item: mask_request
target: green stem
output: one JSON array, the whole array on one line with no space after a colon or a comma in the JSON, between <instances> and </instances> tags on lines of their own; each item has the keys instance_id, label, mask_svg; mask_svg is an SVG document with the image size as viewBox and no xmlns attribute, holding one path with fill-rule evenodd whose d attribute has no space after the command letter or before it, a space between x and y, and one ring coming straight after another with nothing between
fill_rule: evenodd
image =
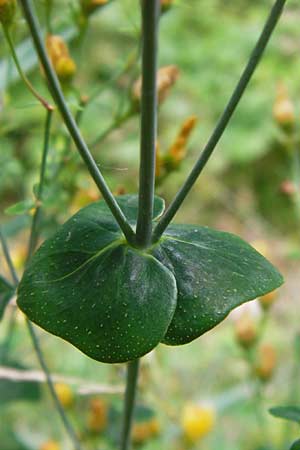
<instances>
[{"instance_id":1,"label":"green stem","mask_svg":"<svg viewBox=\"0 0 300 450\"><path fill-rule=\"evenodd\" d=\"M18 285L19 280L18 279L17 273L14 267L10 254L6 239L0 227L0 241L2 246L4 257L8 266L12 278L15 285Z\"/></svg>"},{"instance_id":2,"label":"green stem","mask_svg":"<svg viewBox=\"0 0 300 450\"><path fill-rule=\"evenodd\" d=\"M49 150L50 135L50 131L52 119L52 112L51 110L47 112L45 126L44 145L40 170L40 175L38 191L37 190L36 199L37 205L35 211L32 222L30 237L29 242L28 255L27 260L30 259L36 247L38 241L39 233L39 227L41 216L41 205L42 199L45 180L46 166L47 162L47 158Z\"/></svg>"},{"instance_id":3,"label":"green stem","mask_svg":"<svg viewBox=\"0 0 300 450\"><path fill-rule=\"evenodd\" d=\"M56 409L73 444L75 450L82 450L81 445L73 428L73 427L68 419L57 395L55 389L50 372L44 358L37 335L34 328L32 323L26 318L26 324L28 328L29 333L31 337L34 348L40 365L46 377L46 381L51 395Z\"/></svg>"},{"instance_id":4,"label":"green stem","mask_svg":"<svg viewBox=\"0 0 300 450\"><path fill-rule=\"evenodd\" d=\"M189 193L215 149L227 126L241 99L248 85L263 54L273 32L277 24L283 10L286 0L277 0L273 7L262 32L247 64L235 89L208 142L187 179L177 194L175 198L155 228L153 235L153 242L157 242L181 206L186 197Z\"/></svg>"},{"instance_id":5,"label":"green stem","mask_svg":"<svg viewBox=\"0 0 300 450\"><path fill-rule=\"evenodd\" d=\"M39 341L33 326L31 322L26 318L26 324L28 328L29 333L32 340L33 346L38 358L40 364L45 374L48 387L51 395L53 399L54 404L60 416L66 430L69 436L73 443L75 450L82 450L80 443L72 426L68 419L60 402L57 396L50 372L48 368L43 354L40 345ZM6 260L11 273L13 279L16 286L18 286L19 280L16 271L12 262L7 243L5 238L0 227L0 240L3 248L4 256Z\"/></svg>"},{"instance_id":6,"label":"green stem","mask_svg":"<svg viewBox=\"0 0 300 450\"><path fill-rule=\"evenodd\" d=\"M40 95L34 88L24 73L20 64L14 45L10 32L9 28L7 27L3 27L3 29L4 35L6 39L10 49L11 55L13 59L20 77L28 89L33 95L42 105L42 106L48 110L53 110L53 106Z\"/></svg>"},{"instance_id":7,"label":"green stem","mask_svg":"<svg viewBox=\"0 0 300 450\"><path fill-rule=\"evenodd\" d=\"M34 11L30 0L21 0L21 4L23 8L25 18L29 27L31 34L33 40L47 79L52 95L73 140L92 177L94 180L107 204L123 232L128 241L132 243L135 241L135 234L121 209L106 183L103 176L91 154L67 105L58 80L47 54L41 34L37 17Z\"/></svg>"},{"instance_id":8,"label":"green stem","mask_svg":"<svg viewBox=\"0 0 300 450\"><path fill-rule=\"evenodd\" d=\"M141 141L140 158L139 205L136 237L137 245L141 247L147 247L151 242L155 179L155 153L157 134L157 61L158 39L160 7L160 0L142 0L142 26L143 38L142 61L142 87L141 110Z\"/></svg>"},{"instance_id":9,"label":"green stem","mask_svg":"<svg viewBox=\"0 0 300 450\"><path fill-rule=\"evenodd\" d=\"M120 450L130 450L130 441L133 419L135 403L137 382L138 378L139 368L139 359L128 363L127 366L127 380L125 396L124 412L123 423L123 427L121 439L121 443Z\"/></svg>"}]
</instances>

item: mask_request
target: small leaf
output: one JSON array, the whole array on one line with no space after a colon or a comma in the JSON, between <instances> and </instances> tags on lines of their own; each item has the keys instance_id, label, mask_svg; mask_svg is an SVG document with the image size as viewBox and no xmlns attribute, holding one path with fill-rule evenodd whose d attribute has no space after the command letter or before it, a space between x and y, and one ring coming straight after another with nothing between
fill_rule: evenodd
<instances>
[{"instance_id":1,"label":"small leaf","mask_svg":"<svg viewBox=\"0 0 300 450\"><path fill-rule=\"evenodd\" d=\"M5 213L9 215L23 215L29 213L31 209L35 207L35 202L32 200L26 200L19 202L9 207L5 210Z\"/></svg>"},{"instance_id":2,"label":"small leaf","mask_svg":"<svg viewBox=\"0 0 300 450\"><path fill-rule=\"evenodd\" d=\"M188 343L219 324L232 310L243 303L265 294L280 286L283 281L282 277L276 269L261 255L248 244L237 236L207 228L189 225L171 225L167 230L159 245L155 247L153 255L172 271L176 279L178 291L177 308L170 326L163 342L169 345L180 345Z\"/></svg>"},{"instance_id":3,"label":"small leaf","mask_svg":"<svg viewBox=\"0 0 300 450\"><path fill-rule=\"evenodd\" d=\"M300 440L298 440L291 446L290 450L300 450Z\"/></svg>"},{"instance_id":4,"label":"small leaf","mask_svg":"<svg viewBox=\"0 0 300 450\"><path fill-rule=\"evenodd\" d=\"M278 418L281 418L290 421L296 422L300 425L300 407L296 406L279 406L281 407L276 407L272 408L269 410L270 414Z\"/></svg>"},{"instance_id":5,"label":"small leaf","mask_svg":"<svg viewBox=\"0 0 300 450\"><path fill-rule=\"evenodd\" d=\"M6 307L13 296L14 294L15 289L0 275L0 320L2 319L5 311Z\"/></svg>"},{"instance_id":6,"label":"small leaf","mask_svg":"<svg viewBox=\"0 0 300 450\"><path fill-rule=\"evenodd\" d=\"M177 293L175 279L171 272L152 256L128 246L105 203L101 201L93 204L83 209L62 226L55 236L45 242L34 256L21 281L18 293L18 305L31 320L48 331L67 340L89 356L99 361L112 363L133 360L152 350L162 339L169 325L175 310ZM133 220L137 213L137 197L122 196L118 198L118 203L128 217ZM162 203L158 202L155 214L160 212Z\"/></svg>"}]
</instances>

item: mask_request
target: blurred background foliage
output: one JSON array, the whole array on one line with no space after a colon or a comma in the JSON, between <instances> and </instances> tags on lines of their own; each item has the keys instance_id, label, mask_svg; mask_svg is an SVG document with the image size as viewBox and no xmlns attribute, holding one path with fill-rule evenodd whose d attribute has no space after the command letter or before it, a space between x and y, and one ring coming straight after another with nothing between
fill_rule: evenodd
<instances>
[{"instance_id":1,"label":"blurred background foliage","mask_svg":"<svg viewBox=\"0 0 300 450\"><path fill-rule=\"evenodd\" d=\"M245 310L239 311L218 328L188 346L177 348L160 347L144 359L134 433L135 445L144 450L179 450L208 448L212 450L281 450L299 436L297 425L282 423L268 415L267 409L275 404L298 403L300 382L299 319L294 312L299 306L299 193L300 187L298 142L300 65L299 1L290 0L268 50L212 160L176 218L177 221L204 224L240 234L278 265L286 277L286 284L270 301L272 308L255 301ZM157 192L169 202L177 191L210 134L231 93L261 29L271 1L177 0L161 19L159 66L176 66L180 74L160 106L159 125ZM98 163L114 193L136 192L138 188L139 140L138 105L131 92L139 74L140 15L137 1L115 0L87 18L82 17L77 0L54 0L50 31L64 37L76 67L73 79L64 83L65 94ZM0 49L0 217L11 246L13 261L21 275L26 255L26 236L35 204L33 190L38 179L45 112L26 90L16 74L6 43L1 34ZM87 449L115 449L121 408L121 394L98 394L93 385L90 392L79 390L86 384L123 385L124 367L99 365L57 338L40 332L41 342L52 371L65 377L57 390ZM67 450L71 447L64 434L44 385L37 381L13 381L0 371L0 447L4 450L30 449L37 450ZM59 115L55 113L48 166L42 233L44 239L73 212L100 197L68 136ZM1 324L1 366L25 372L38 366L25 329L23 317L19 314L12 332L10 318L10 305ZM13 34L21 64L36 89L49 99L48 91L31 45L27 29L19 11ZM47 28L45 1L35 1L44 29ZM1 273L8 271L1 258Z\"/></svg>"}]
</instances>

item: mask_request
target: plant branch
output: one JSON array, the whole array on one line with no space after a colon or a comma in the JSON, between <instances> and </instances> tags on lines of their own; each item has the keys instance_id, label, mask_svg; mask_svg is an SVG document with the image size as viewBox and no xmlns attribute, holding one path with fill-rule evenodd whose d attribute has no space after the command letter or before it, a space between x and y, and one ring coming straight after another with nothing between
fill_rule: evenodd
<instances>
[{"instance_id":1,"label":"plant branch","mask_svg":"<svg viewBox=\"0 0 300 450\"><path fill-rule=\"evenodd\" d=\"M12 261L7 242L5 237L0 226L0 241L2 246L4 257L8 266L12 278L15 285L18 285L19 280L18 279L17 273L15 269L14 265Z\"/></svg>"},{"instance_id":2,"label":"plant branch","mask_svg":"<svg viewBox=\"0 0 300 450\"><path fill-rule=\"evenodd\" d=\"M50 372L44 358L37 335L34 328L33 324L26 318L26 323L34 348L36 354L40 365L44 373L45 373L46 381L56 409L61 418L61 419L68 434L73 443L75 450L83 450L71 423L68 419L57 395L55 389Z\"/></svg>"},{"instance_id":3,"label":"plant branch","mask_svg":"<svg viewBox=\"0 0 300 450\"><path fill-rule=\"evenodd\" d=\"M130 225L105 181L103 176L91 154L69 109L61 89L60 84L50 62L43 42L37 17L33 9L31 0L21 0L21 4L23 8L24 16L26 20L39 57L45 73L52 95L73 140L92 177L94 180L107 204L123 232L129 242L135 242L135 235Z\"/></svg>"},{"instance_id":4,"label":"plant branch","mask_svg":"<svg viewBox=\"0 0 300 450\"><path fill-rule=\"evenodd\" d=\"M125 399L123 423L123 427L121 439L121 443L120 450L130 450L130 441L131 431L133 419L137 384L139 369L139 359L136 360L128 363L127 366L127 381L126 386Z\"/></svg>"},{"instance_id":5,"label":"plant branch","mask_svg":"<svg viewBox=\"0 0 300 450\"><path fill-rule=\"evenodd\" d=\"M141 137L140 160L139 202L137 229L136 237L137 245L141 247L147 247L151 241L155 178L155 153L157 134L157 61L158 39L160 8L160 0L142 0L142 29L143 37L142 60L142 87L141 110Z\"/></svg>"},{"instance_id":6,"label":"plant branch","mask_svg":"<svg viewBox=\"0 0 300 450\"><path fill-rule=\"evenodd\" d=\"M10 51L20 77L28 89L33 95L42 105L46 110L51 111L53 110L53 106L38 93L34 88L26 76L23 71L17 55L11 35L8 27L3 27L3 32L9 46Z\"/></svg>"},{"instance_id":7,"label":"plant branch","mask_svg":"<svg viewBox=\"0 0 300 450\"><path fill-rule=\"evenodd\" d=\"M50 137L50 133L52 118L52 112L50 109L47 113L45 125L44 144L40 172L40 176L38 190L36 196L36 201L37 205L35 211L32 222L29 244L27 260L30 259L36 247L38 241L39 233L39 227L41 216L41 212L42 200L45 178L47 159L48 154L49 150Z\"/></svg>"},{"instance_id":8,"label":"plant branch","mask_svg":"<svg viewBox=\"0 0 300 450\"><path fill-rule=\"evenodd\" d=\"M36 353L40 364L45 374L46 379L50 393L53 399L53 401L68 434L73 443L75 450L82 450L80 443L72 426L68 419L60 402L57 396L51 376L50 372L48 368L43 354L40 345L39 341L33 326L31 322L26 318L26 323L33 345L34 349ZM0 239L3 249L4 255L10 270L13 279L16 286L19 284L19 280L16 271L12 262L7 243L5 238L0 227Z\"/></svg>"},{"instance_id":9,"label":"plant branch","mask_svg":"<svg viewBox=\"0 0 300 450\"><path fill-rule=\"evenodd\" d=\"M209 140L187 179L177 194L175 198L155 228L153 235L153 242L157 242L175 215L192 188L215 149L227 126L241 99L247 87L262 56L280 17L284 7L286 0L277 0L274 5L266 22L262 32L239 81L228 103L215 128Z\"/></svg>"}]
</instances>

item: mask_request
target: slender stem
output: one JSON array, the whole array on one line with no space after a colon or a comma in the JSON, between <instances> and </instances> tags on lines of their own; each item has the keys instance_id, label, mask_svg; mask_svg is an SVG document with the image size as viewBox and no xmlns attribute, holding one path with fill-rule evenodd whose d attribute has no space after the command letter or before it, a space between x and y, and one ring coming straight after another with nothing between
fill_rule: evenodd
<instances>
[{"instance_id":1,"label":"slender stem","mask_svg":"<svg viewBox=\"0 0 300 450\"><path fill-rule=\"evenodd\" d=\"M38 190L36 196L36 200L37 204L33 218L32 223L30 237L29 242L28 255L27 259L30 259L36 247L38 241L39 231L39 225L41 217L41 203L42 199L45 180L46 166L49 149L50 137L50 133L52 118L52 111L47 111L45 124L44 145L40 170L40 176Z\"/></svg>"},{"instance_id":2,"label":"slender stem","mask_svg":"<svg viewBox=\"0 0 300 450\"><path fill-rule=\"evenodd\" d=\"M138 246L143 247L147 247L151 241L155 178L155 151L157 135L157 91L156 87L157 79L157 61L158 39L160 7L160 0L142 0L142 24L143 38L142 61L142 84L141 117L140 179L139 198L139 204L136 241Z\"/></svg>"},{"instance_id":3,"label":"slender stem","mask_svg":"<svg viewBox=\"0 0 300 450\"><path fill-rule=\"evenodd\" d=\"M0 227L0 241L2 246L4 257L7 263L12 278L15 285L17 285L19 281L18 278L17 273L14 267L14 265L12 261L8 246L6 239Z\"/></svg>"},{"instance_id":4,"label":"slender stem","mask_svg":"<svg viewBox=\"0 0 300 450\"><path fill-rule=\"evenodd\" d=\"M33 346L38 358L40 364L45 374L50 393L53 399L53 401L68 434L73 443L75 450L82 450L80 443L72 426L68 419L60 402L57 396L51 376L50 372L48 368L43 354L40 345L39 341L32 324L27 318L26 322L30 336L32 340ZM0 228L0 239L3 249L4 255L10 270L13 279L16 286L18 286L19 280L17 274L13 264L11 258L6 240Z\"/></svg>"},{"instance_id":5,"label":"slender stem","mask_svg":"<svg viewBox=\"0 0 300 450\"><path fill-rule=\"evenodd\" d=\"M56 409L72 442L75 450L82 450L81 445L73 428L73 427L68 419L57 395L55 389L51 376L50 372L44 358L37 335L33 325L27 318L26 323L27 327L32 340L33 345L40 365L46 377L46 381L51 395Z\"/></svg>"},{"instance_id":6,"label":"slender stem","mask_svg":"<svg viewBox=\"0 0 300 450\"><path fill-rule=\"evenodd\" d=\"M33 9L31 0L21 0L21 4L23 8L25 18L29 27L34 43L46 76L52 95L76 146L90 173L112 213L119 225L128 241L133 243L135 240L135 234L121 209L106 183L103 176L91 154L67 105L58 80L47 54L41 34L38 19Z\"/></svg>"},{"instance_id":7,"label":"slender stem","mask_svg":"<svg viewBox=\"0 0 300 450\"><path fill-rule=\"evenodd\" d=\"M9 46L11 54L15 64L20 77L29 90L34 96L42 105L42 106L48 110L53 110L53 106L40 95L34 88L24 73L20 64L17 54L15 50L14 44L8 27L3 27L3 32Z\"/></svg>"},{"instance_id":8,"label":"slender stem","mask_svg":"<svg viewBox=\"0 0 300 450\"><path fill-rule=\"evenodd\" d=\"M123 423L123 427L121 439L121 443L120 450L130 450L130 441L131 431L133 420L134 411L136 395L136 391L139 369L139 359L136 360L128 363L127 366L127 380L125 396L124 412Z\"/></svg>"},{"instance_id":9,"label":"slender stem","mask_svg":"<svg viewBox=\"0 0 300 450\"><path fill-rule=\"evenodd\" d=\"M155 228L153 235L153 242L157 241L163 233L179 209L181 205L192 188L216 147L225 130L243 95L248 84L251 79L268 43L283 10L286 0L277 0L273 7L262 32L247 64L235 89L209 140L187 179L177 194L175 198Z\"/></svg>"}]
</instances>

